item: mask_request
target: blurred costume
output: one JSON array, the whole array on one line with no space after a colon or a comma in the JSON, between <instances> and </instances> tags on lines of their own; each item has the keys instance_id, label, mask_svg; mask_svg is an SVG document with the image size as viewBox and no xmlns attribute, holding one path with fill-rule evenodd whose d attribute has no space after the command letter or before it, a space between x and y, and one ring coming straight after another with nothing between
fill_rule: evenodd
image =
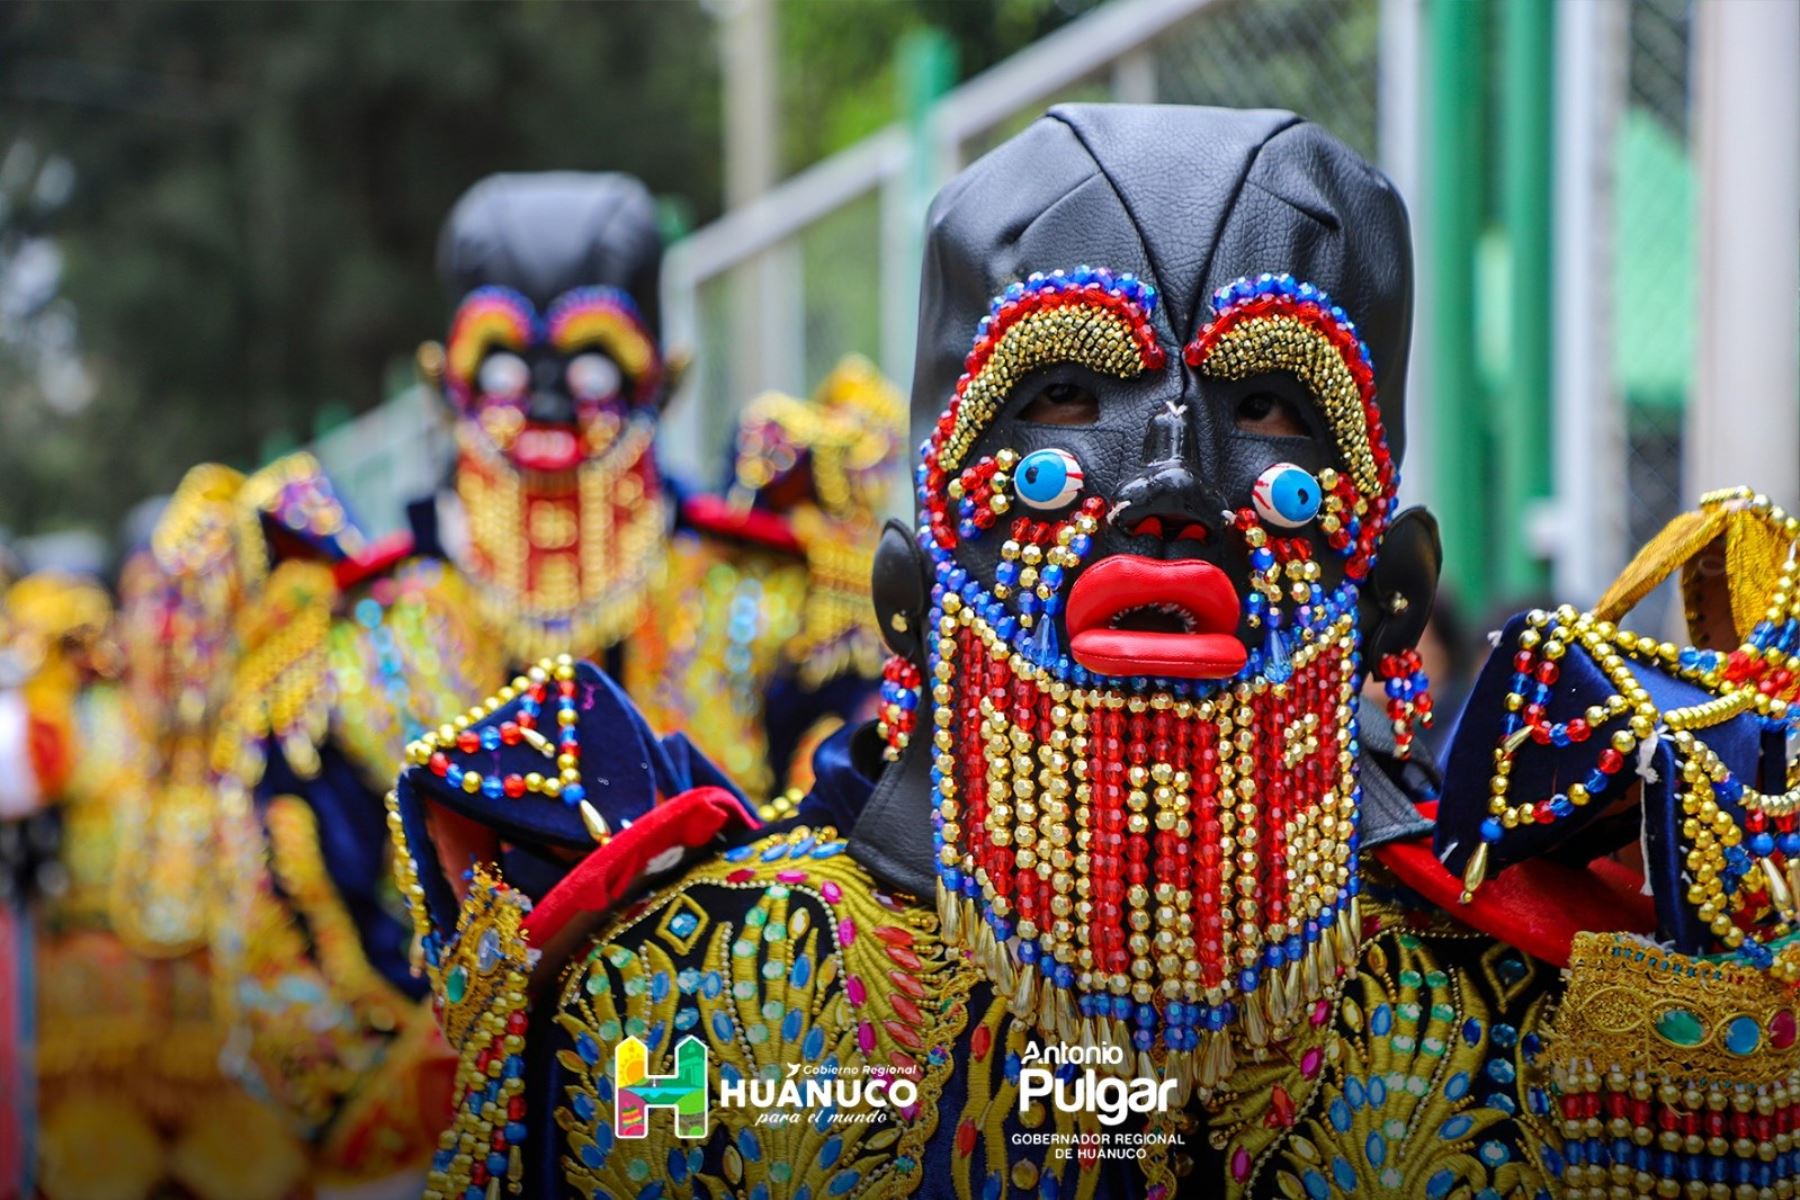
<instances>
[{"instance_id":1,"label":"blurred costume","mask_svg":"<svg viewBox=\"0 0 1800 1200\"><path fill-rule=\"evenodd\" d=\"M445 730L415 741L392 801L405 878L448 1041L461 1053L457 1121L440 1145L428 1194L856 1196L1571 1195L1621 1189L1704 1196L1782 1193L1786 1093L1640 1092L1648 1041L1634 1028L1594 1026L1622 1089L1553 1071L1558 972L1524 922L1470 923L1431 848L1433 773L1405 753L1430 704L1413 646L1432 603L1439 557L1433 522L1396 506L1412 288L1405 211L1386 179L1325 133L1287 113L1072 105L1054 110L951 182L930 213L914 396L918 522L881 535L873 595L892 661L879 723L826 742L794 819L762 830L729 787L676 786L622 692L592 665L548 659ZM1753 1169L1667 1166L1634 1120L1673 1103L1682 1153L1748 1155ZM570 863L552 885L509 869L517 847L534 838ZM564 801L574 789L613 833L579 858ZM1385 710L1361 716L1356 696L1371 670L1384 680ZM1608 931L1619 913L1589 904L1572 917ZM1487 779L1455 798L1488 809Z\"/></svg>"},{"instance_id":2,"label":"blurred costume","mask_svg":"<svg viewBox=\"0 0 1800 1200\"><path fill-rule=\"evenodd\" d=\"M655 728L692 730L698 744L745 792L767 801L770 814L785 813L810 787L812 752L831 732L870 717L885 655L868 593L872 554L901 442L903 419L899 394L865 358L849 357L836 367L808 401L774 392L758 396L740 412L731 479L722 498L696 493L684 504L686 530L678 531L665 594L698 599L698 606L667 609L635 639L624 682Z\"/></svg>"},{"instance_id":3,"label":"blurred costume","mask_svg":"<svg viewBox=\"0 0 1800 1200\"><path fill-rule=\"evenodd\" d=\"M441 601L474 614L466 648L482 679L571 646L601 659L627 686L657 728L680 728L748 785L766 795L785 781L794 750L816 724L861 715L880 673L866 619L867 572L855 546L874 523L898 439L898 409L890 388L867 364L848 363L828 380L812 403L766 396L744 414L731 497L681 496L655 467L653 435L674 381L659 340L658 274L662 248L651 197L639 182L621 175L498 175L471 188L446 223L439 254L446 288L460 299L444 348L427 347L422 358L454 409L459 456L449 495L415 506L413 540L392 553L454 568ZM386 720L381 752L388 756L438 712L441 691L408 701L415 728L405 732Z\"/></svg>"},{"instance_id":4,"label":"blurred costume","mask_svg":"<svg viewBox=\"0 0 1800 1200\"><path fill-rule=\"evenodd\" d=\"M88 605L65 594L63 585L72 581L43 576L12 582L9 557L0 551L0 596L0 1194L16 1194L31 1185L38 1095L34 1046L36 1013L32 991L36 955L34 922L37 897L58 884L57 829L52 805L66 782L73 757L78 670L69 652L91 618Z\"/></svg>"},{"instance_id":5,"label":"blurred costume","mask_svg":"<svg viewBox=\"0 0 1800 1200\"><path fill-rule=\"evenodd\" d=\"M314 461L297 455L245 479L213 466L192 473L159 532L182 563L182 584L218 600L228 617L213 675L226 689L208 756L196 761L222 822L228 898L210 936L246 1075L281 1107L312 1147L308 1180L323 1188L413 1184L447 1115L452 1071L407 958L411 936L388 863L392 850L380 796L405 745L469 698L493 693L513 667L556 645L603 657L660 721L687 729L670 743L683 777L705 759L687 743L688 732L774 782L762 702L777 677L797 681L781 716L801 730L854 713L874 691L876 665L848 631L810 613L810 543L826 564L834 531L869 526L866 444L849 433L879 382L857 374L805 430L806 485L787 498L792 514L718 504L689 520L656 466L651 445L671 374L658 340L657 281L662 245L649 192L624 175L497 175L471 189L445 223L439 265L457 304L446 343L421 351L422 364L449 401L458 453L447 491L412 506L410 535L372 546L360 539ZM608 834L603 818L572 789L563 799L581 848ZM555 873L558 859L532 842L512 862L520 875ZM811 631L818 646L791 657L787 647ZM842 487L814 500L816 478Z\"/></svg>"},{"instance_id":6,"label":"blurred costume","mask_svg":"<svg viewBox=\"0 0 1800 1200\"><path fill-rule=\"evenodd\" d=\"M1548 1115L1565 1167L1561 1182L1569 1195L1793 1195L1800 1172L1800 1048L1797 1044L1800 866L1800 706L1800 522L1746 487L1711 493L1648 544L1591 611L1533 611L1510 622L1476 685L1450 752L1434 848L1446 870L1415 862L1407 873L1470 923L1567 969L1567 984L1546 1029L1535 1081L1554 1098ZM1676 576L1686 612L1686 646L1627 628L1630 610L1657 585Z\"/></svg>"},{"instance_id":7,"label":"blurred costume","mask_svg":"<svg viewBox=\"0 0 1800 1200\"><path fill-rule=\"evenodd\" d=\"M37 1111L32 1145L39 1192L50 1200L149 1196L172 1187L206 1200L281 1196L299 1173L300 1150L273 1112L250 1101L219 1070L224 1037L201 944L161 923L157 889L124 887L136 875L125 826L148 812L179 826L183 815L162 804L166 743L145 739L143 731L163 714L138 708L145 698L119 685L124 666L110 600L98 584L54 573L38 573L12 586L3 603L14 654L23 646L36 666L24 690L30 708L53 730L61 769L38 773L59 834L38 875L31 990ZM126 623L141 617L152 567L141 559L127 572ZM169 865L189 870L172 892L183 897L200 891L196 858ZM147 667L148 644L132 644L137 667ZM157 654L170 662L181 652L168 646ZM256 1182L274 1176L281 1182L270 1188Z\"/></svg>"}]
</instances>

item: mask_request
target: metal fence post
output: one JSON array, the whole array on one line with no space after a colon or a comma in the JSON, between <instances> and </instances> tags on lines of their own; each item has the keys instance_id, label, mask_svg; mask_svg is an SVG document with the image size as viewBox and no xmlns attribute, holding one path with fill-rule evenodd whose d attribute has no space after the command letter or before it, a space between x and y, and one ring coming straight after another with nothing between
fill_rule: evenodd
<instances>
[{"instance_id":1,"label":"metal fence post","mask_svg":"<svg viewBox=\"0 0 1800 1200\"><path fill-rule=\"evenodd\" d=\"M1499 537L1498 585L1503 596L1515 597L1542 589L1546 579L1536 517L1551 489L1550 427L1552 374L1552 277L1551 238L1555 16L1549 0L1510 0L1504 7L1504 116L1501 147L1504 215L1510 264L1508 368L1499 399L1503 406L1494 425L1499 452L1500 520L1492 532Z\"/></svg>"},{"instance_id":2,"label":"metal fence post","mask_svg":"<svg viewBox=\"0 0 1800 1200\"><path fill-rule=\"evenodd\" d=\"M1488 598L1486 517L1490 504L1485 483L1483 400L1476 353L1475 246L1481 214L1481 133L1483 61L1480 38L1486 6L1477 0L1431 0L1428 13L1430 55L1428 96L1430 161L1428 186L1429 254L1433 301L1430 393L1421 399L1435 408L1436 444L1428 448L1434 461L1436 502L1444 533L1447 584L1466 611L1480 613Z\"/></svg>"},{"instance_id":3,"label":"metal fence post","mask_svg":"<svg viewBox=\"0 0 1800 1200\"><path fill-rule=\"evenodd\" d=\"M1553 339L1555 435L1548 450L1554 459L1556 544L1553 550L1553 588L1558 599L1584 606L1595 601L1622 562L1628 534L1625 513L1626 480L1624 411L1611 369L1614 322L1609 292L1614 252L1610 239L1614 180L1612 153L1625 87L1625 12L1622 0L1595 0L1556 7L1557 128L1553 262L1561 269L1547 302L1556 328L1564 333Z\"/></svg>"},{"instance_id":4,"label":"metal fence post","mask_svg":"<svg viewBox=\"0 0 1800 1200\"><path fill-rule=\"evenodd\" d=\"M1412 252L1415 265L1422 261L1421 242L1429 217L1423 206L1421 104L1423 59L1421 33L1423 0L1380 0L1379 87L1377 142L1379 163L1406 201L1412 220ZM1431 272L1416 269L1413 335L1407 375L1407 394L1413 399L1406 416L1405 430L1408 446L1430 448L1435 444L1435 411L1428 394L1434 313ZM1434 507L1435 478L1422 468L1415 449L1411 468L1402 470L1401 495L1403 504Z\"/></svg>"},{"instance_id":5,"label":"metal fence post","mask_svg":"<svg viewBox=\"0 0 1800 1200\"><path fill-rule=\"evenodd\" d=\"M1685 473L1690 502L1704 489L1748 483L1788 506L1800 503L1800 323L1795 310L1800 281L1800 79L1793 66L1800 46L1800 2L1773 0L1763 4L1699 4L1696 11L1694 121L1699 190L1698 317L1696 397L1688 412Z\"/></svg>"},{"instance_id":6,"label":"metal fence post","mask_svg":"<svg viewBox=\"0 0 1800 1200\"><path fill-rule=\"evenodd\" d=\"M955 82L956 58L954 46L942 32L928 27L909 33L898 48L898 64L909 159L904 168L885 179L881 192L881 367L903 392L910 389L916 333L918 288L923 242L923 225L931 200L942 180L939 176L935 106Z\"/></svg>"}]
</instances>

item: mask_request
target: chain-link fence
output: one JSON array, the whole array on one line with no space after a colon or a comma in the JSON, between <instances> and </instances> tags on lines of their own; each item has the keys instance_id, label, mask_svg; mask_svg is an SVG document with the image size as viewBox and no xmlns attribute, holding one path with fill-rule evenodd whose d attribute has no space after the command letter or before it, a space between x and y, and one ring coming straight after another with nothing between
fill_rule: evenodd
<instances>
[{"instance_id":1,"label":"chain-link fence","mask_svg":"<svg viewBox=\"0 0 1800 1200\"><path fill-rule=\"evenodd\" d=\"M1625 94L1612 145L1614 181L1611 221L1612 377L1622 402L1625 443L1627 540L1631 548L1642 544L1695 498L1685 494L1682 466L1683 418L1694 382L1695 171L1689 127L1691 38L1695 0L1637 0L1628 7L1625 34ZM1667 610L1669 596L1660 594L1649 601L1639 619L1644 628L1659 628L1674 615Z\"/></svg>"},{"instance_id":2,"label":"chain-link fence","mask_svg":"<svg viewBox=\"0 0 1800 1200\"><path fill-rule=\"evenodd\" d=\"M1630 8L1627 103L1616 146L1618 179L1614 233L1615 295L1621 318L1614 325L1615 370L1626 405L1633 542L1642 542L1688 502L1681 490L1681 418L1694 378L1691 303L1695 273L1693 165L1689 135L1689 52L1693 0L1642 0Z\"/></svg>"},{"instance_id":3,"label":"chain-link fence","mask_svg":"<svg viewBox=\"0 0 1800 1200\"><path fill-rule=\"evenodd\" d=\"M1290 108L1319 122L1365 154L1374 156L1378 121L1380 0L1164 0L1157 4L1128 0L1099 9L940 101L917 139L891 129L885 154L872 144L861 153L859 178L824 163L765 198L761 217L741 218L731 240L676 249L665 277L672 331L695 351L700 365L663 438L666 460L708 483L722 470L737 409L765 386L803 392L846 353L867 354L903 383L910 369L910 311L917 289L917 236L928 194L947 174L1013 135L1053 103L1072 100L1115 100ZM795 205L813 211L772 236L755 234Z\"/></svg>"}]
</instances>

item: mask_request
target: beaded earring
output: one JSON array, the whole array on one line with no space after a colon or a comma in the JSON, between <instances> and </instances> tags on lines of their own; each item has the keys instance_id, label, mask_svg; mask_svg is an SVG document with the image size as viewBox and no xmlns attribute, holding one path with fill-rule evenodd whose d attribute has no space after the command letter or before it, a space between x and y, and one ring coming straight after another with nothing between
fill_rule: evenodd
<instances>
[{"instance_id":1,"label":"beaded earring","mask_svg":"<svg viewBox=\"0 0 1800 1200\"><path fill-rule=\"evenodd\" d=\"M1392 722L1395 739L1395 756L1403 761L1410 758L1415 736L1415 726L1428 729L1432 727L1434 702L1429 690L1430 681L1417 650L1410 648L1396 654L1384 654L1378 662L1377 671L1384 682L1387 714Z\"/></svg>"}]
</instances>

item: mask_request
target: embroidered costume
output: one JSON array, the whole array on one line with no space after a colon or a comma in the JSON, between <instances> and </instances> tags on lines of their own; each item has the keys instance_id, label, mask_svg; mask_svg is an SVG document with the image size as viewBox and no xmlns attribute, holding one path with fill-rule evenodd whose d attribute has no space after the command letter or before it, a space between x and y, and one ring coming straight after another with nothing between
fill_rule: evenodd
<instances>
[{"instance_id":1,"label":"embroidered costume","mask_svg":"<svg viewBox=\"0 0 1800 1200\"><path fill-rule=\"evenodd\" d=\"M51 1200L101 1196L149 1196L174 1187L205 1200L279 1200L299 1177L305 1157L277 1114L246 1096L218 1065L225 1038L204 946L184 932L196 876L174 879L145 869L143 828L177 829L192 818L193 845L204 848L213 829L206 806L191 805L173 775L178 745L146 734L165 714L154 698L120 682L126 661L145 672L154 660L172 665L192 652L192 627L145 618L167 616L155 563L145 555L127 566L119 620L98 584L49 572L26 577L4 596L10 652L35 664L24 693L47 727L34 742L57 752L36 755L43 799L56 820L58 836L36 847L49 856L33 911L29 990L10 995L31 1012L33 1081L8 1096L17 1105L35 1093L31 1162L39 1193ZM170 871L194 868L194 860L171 856Z\"/></svg>"},{"instance_id":2,"label":"embroidered costume","mask_svg":"<svg viewBox=\"0 0 1800 1200\"><path fill-rule=\"evenodd\" d=\"M711 787L675 793L618 774L633 759L594 668L554 659L410 749L393 820L447 1032L462 1058L457 1122L439 1145L430 1194L1002 1195L1287 1193L1538 1188L1546 1140L1524 1068L1552 972L1520 953L1413 910L1409 893L1363 865L1370 842L1424 831L1382 730L1359 736L1356 698L1366 656L1402 655L1429 607L1438 557L1430 521L1395 509L1410 289L1404 212L1386 181L1317 129L1281 114L1082 107L1059 109L971 168L939 197L930 224L914 413L918 528L885 532L874 557L876 611L893 650L879 725L827 741L794 820L760 834L740 801ZM758 1124L756 1105L712 1109L709 1136L689 1141L652 1119L646 1140L623 1136L615 1049L639 1038L651 1076L669 1075L689 1036L706 1045L722 1085L772 1081L798 1065L842 1081L881 1077L892 1100L806 1110L795 1123ZM1125 1118L1142 1160L1097 1155L1099 1116L1023 1095L1026 1063L1052 1043L1096 1051L1103 1079L1167 1081L1165 1111ZM508 872L503 850L550 811L552 762L611 836L552 882Z\"/></svg>"},{"instance_id":3,"label":"embroidered costume","mask_svg":"<svg viewBox=\"0 0 1800 1200\"><path fill-rule=\"evenodd\" d=\"M686 730L670 744L679 788L691 787L689 733L766 789L786 774L781 761L819 721L858 716L879 672L840 594L858 590L830 539L865 532L894 439L881 428L885 385L865 371L838 377L797 428L781 510L716 504L693 519L657 469L651 444L672 375L658 339L657 278L662 245L649 193L624 175L495 176L470 190L445 224L441 268L457 304L446 343L424 348L420 360L453 412L457 457L447 492L413 506L411 536L373 545L363 539L311 458L290 457L246 479L216 466L191 473L157 536L182 595L200 598L205 706L170 714L175 729L194 710L207 717L169 788L192 799L194 818L141 826L136 857L148 871L194 880L206 855L222 888L189 888L160 920L211 948L237 1057L257 1091L273 1100L310 1145L309 1183L357 1187L419 1174L447 1113L454 1068L420 999L380 796L402 749L465 697L486 694L551 645L601 657L663 724ZM560 797L580 849L608 836L598 814L573 787ZM556 857L535 858L550 829L531 829L508 867L522 876L555 872ZM787 685L779 714L764 706L772 687ZM484 799L506 798L496 779Z\"/></svg>"},{"instance_id":4,"label":"embroidered costume","mask_svg":"<svg viewBox=\"0 0 1800 1200\"><path fill-rule=\"evenodd\" d=\"M1566 991L1546 1035L1570 1195L1791 1195L1800 1166L1792 1140L1800 1091L1795 884L1800 881L1800 774L1795 768L1800 692L1793 656L1800 647L1800 521L1745 487L1710 493L1644 548L1592 610L1533 611L1510 622L1479 680L1451 752L1434 849L1466 897L1468 919L1491 932L1500 913L1550 961L1568 966ZM1631 609L1658 584L1677 575L1686 612L1687 646L1630 629ZM1605 923L1566 919L1558 908L1605 914Z\"/></svg>"}]
</instances>

